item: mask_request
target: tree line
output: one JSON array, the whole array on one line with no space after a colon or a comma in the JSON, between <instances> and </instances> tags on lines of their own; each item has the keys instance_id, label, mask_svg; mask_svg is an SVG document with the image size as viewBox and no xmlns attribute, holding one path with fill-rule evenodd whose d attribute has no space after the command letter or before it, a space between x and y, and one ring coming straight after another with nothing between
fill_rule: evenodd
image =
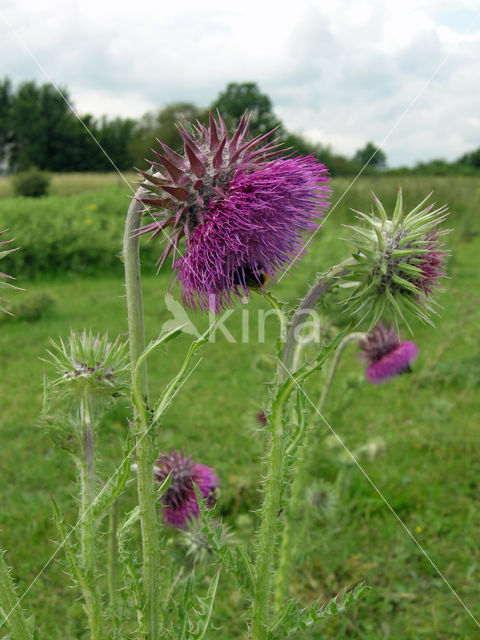
<instances>
[{"instance_id":1,"label":"tree line","mask_svg":"<svg viewBox=\"0 0 480 640\"><path fill-rule=\"evenodd\" d=\"M259 135L274 128L286 148L304 155L312 153L327 165L333 175L354 175L367 163L366 173L387 171L387 155L371 141L350 157L335 153L330 146L311 142L298 134L288 131L274 113L272 103L268 95L261 92L255 82L230 83L209 107L200 107L190 102L176 102L138 118L96 118L90 114L78 118L70 107L71 101L67 88L61 88L61 95L52 84L37 85L31 80L15 87L7 77L0 82L0 172L13 173L33 167L54 172L111 171L115 167L123 171L135 167L145 169L148 165L145 159L152 156L151 148L155 145L155 138L159 138L173 148L180 148L181 142L175 124L183 120L207 122L209 111L219 110L229 127L234 127L247 108L252 114L250 131L252 135ZM420 163L413 169L395 169L401 171L436 174L480 172L480 148L451 163L442 160Z\"/></svg>"}]
</instances>

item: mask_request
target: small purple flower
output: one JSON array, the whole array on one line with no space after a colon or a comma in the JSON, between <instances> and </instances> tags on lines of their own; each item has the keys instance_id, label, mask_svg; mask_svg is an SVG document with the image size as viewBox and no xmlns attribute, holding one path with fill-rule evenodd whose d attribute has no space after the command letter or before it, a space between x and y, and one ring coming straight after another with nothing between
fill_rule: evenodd
<instances>
[{"instance_id":1,"label":"small purple flower","mask_svg":"<svg viewBox=\"0 0 480 640\"><path fill-rule=\"evenodd\" d=\"M394 328L386 329L380 321L373 332L367 335L364 339L359 342L359 346L363 350L363 354L369 365L366 370L366 376L369 382L373 384L381 384L390 378L411 371L411 366L417 357L418 351L418 347L415 343L408 341L401 341Z\"/></svg>"},{"instance_id":2,"label":"small purple flower","mask_svg":"<svg viewBox=\"0 0 480 640\"><path fill-rule=\"evenodd\" d=\"M268 421L267 417L264 412L265 411L261 411L256 414L257 421L263 426L266 425Z\"/></svg>"},{"instance_id":3,"label":"small purple flower","mask_svg":"<svg viewBox=\"0 0 480 640\"><path fill-rule=\"evenodd\" d=\"M154 210L150 213L155 220L139 229L138 234L151 233L151 237L164 233L167 227L174 228L166 240L166 246L159 260L160 267L173 249L175 275L172 281L180 284L182 299L185 306L218 312L234 303L235 298L247 296L251 286L263 286L267 277L274 279L285 266L303 254L302 239L306 233L315 229L328 205L329 190L327 168L313 157L278 157L280 150L276 141L264 143L273 132L247 140L248 120L245 115L231 138L221 117L216 121L211 114L209 128L202 125L179 128L185 148L183 157L161 143L165 155L156 153L158 162L152 162L152 173L143 172L145 193L139 197L141 202ZM185 254L175 259L179 240L185 236Z\"/></svg>"},{"instance_id":4,"label":"small purple flower","mask_svg":"<svg viewBox=\"0 0 480 640\"><path fill-rule=\"evenodd\" d=\"M188 520L198 517L200 511L194 488L194 482L198 487L202 496L207 502L207 507L213 507L215 500L215 491L219 486L219 480L214 470L207 466L193 462L190 456L184 456L183 452L179 453L172 450L170 455L161 453L154 464L154 478L161 484L171 473L171 483L162 498L163 511L165 523L175 528L182 528L186 526Z\"/></svg>"}]
</instances>

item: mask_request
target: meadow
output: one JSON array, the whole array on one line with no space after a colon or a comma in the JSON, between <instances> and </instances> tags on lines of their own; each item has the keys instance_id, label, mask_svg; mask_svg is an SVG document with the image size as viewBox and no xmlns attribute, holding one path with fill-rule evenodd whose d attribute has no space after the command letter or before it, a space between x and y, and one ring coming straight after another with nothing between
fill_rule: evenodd
<instances>
[{"instance_id":1,"label":"meadow","mask_svg":"<svg viewBox=\"0 0 480 640\"><path fill-rule=\"evenodd\" d=\"M318 418L312 417L316 451L303 501L305 541L299 553L290 592L305 603L321 595L326 599L363 579L373 588L361 603L303 638L352 638L366 640L421 638L478 638L478 628L466 608L479 619L480 439L478 386L480 381L480 218L478 212L480 179L472 177L434 178L361 177L335 206L305 259L275 287L275 295L286 302L298 299L316 274L349 255L343 225L354 219L350 209L369 210L372 190L391 208L400 182L408 206L413 206L432 190L436 201L450 206L448 276L440 302L444 308L433 329L415 322L412 326L420 352L412 372L377 388L367 384L357 348L351 345L342 361L324 416L355 456L385 501L332 438L330 429ZM81 606L68 583L61 553L37 576L56 549L56 534L51 515L51 495L74 522L76 509L73 493L74 470L69 460L37 426L42 400L42 382L49 339L87 328L114 336L127 333L120 257L123 220L131 191L117 176L55 176L51 195L40 199L12 198L7 178L0 180L0 229L8 227L20 250L2 262L2 269L16 276L18 285L26 290L9 293L10 309L16 316L0 318L0 426L1 466L0 546L6 547L21 593L35 581L22 604L34 615L42 639L84 638ZM236 339L233 344L220 336L201 350L202 360L167 413L157 440L159 450L181 449L217 470L223 489L216 509L240 539L252 539L265 442L255 415L262 410L267 382L273 375L272 353L278 329L274 318L268 319L265 342L257 341L256 310L267 306L257 295L249 305L249 342L241 343L242 313L238 308L224 324ZM142 248L147 339L157 337L164 322L173 319L165 303L170 277L168 265L156 276L154 262L159 250L153 241ZM214 622L218 640L240 638L243 598L222 575ZM121 438L127 429L128 401L109 412L101 437L103 478L107 478L121 457ZM184 335L151 361L150 380L160 387L176 370L191 339ZM322 311L338 328L346 324L336 297L327 295ZM306 386L309 394L316 402L323 382L320 375ZM337 177L333 182L335 204L350 183ZM396 513L440 571L435 569L390 509ZM169 532L164 543L180 548L180 539ZM131 484L123 501L133 502L135 486ZM198 327L206 326L206 319L191 315ZM456 591L465 608L446 583Z\"/></svg>"}]
</instances>

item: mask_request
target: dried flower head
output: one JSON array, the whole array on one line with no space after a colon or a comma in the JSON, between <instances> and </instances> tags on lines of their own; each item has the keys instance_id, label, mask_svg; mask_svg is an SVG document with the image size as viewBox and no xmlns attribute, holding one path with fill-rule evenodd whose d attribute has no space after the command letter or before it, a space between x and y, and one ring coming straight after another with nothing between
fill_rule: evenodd
<instances>
[{"instance_id":1,"label":"dried flower head","mask_svg":"<svg viewBox=\"0 0 480 640\"><path fill-rule=\"evenodd\" d=\"M405 321L405 312L411 312L423 321L432 324L429 314L433 312L434 295L440 287L439 282L445 275L445 258L447 253L439 239L449 231L436 229L447 216L447 206L434 209L432 204L422 209L429 196L408 213L404 213L401 189L399 191L393 216L389 219L380 200L373 194L376 213L373 209L370 215L355 211L365 225L351 227L354 232L353 243L356 249L354 256L355 262L350 268L350 277L358 284L347 302L351 311L370 321L370 326L374 326L384 314L390 314L396 323L400 317Z\"/></svg>"},{"instance_id":2,"label":"dried flower head","mask_svg":"<svg viewBox=\"0 0 480 640\"><path fill-rule=\"evenodd\" d=\"M66 344L61 338L58 345L51 339L50 361L47 361L55 366L57 376L50 385L60 387L70 395L80 396L87 390L91 396L113 395L119 394L127 388L128 370L129 370L126 343L121 343L118 338L113 343L109 342L107 333L102 337L93 335L91 331L80 334L71 333Z\"/></svg>"},{"instance_id":3,"label":"dried flower head","mask_svg":"<svg viewBox=\"0 0 480 640\"><path fill-rule=\"evenodd\" d=\"M198 525L198 521L186 520L185 524L185 528L180 534L180 540L185 548L187 556L191 558L196 563L203 562L210 559L213 553L212 549L202 529ZM223 547L237 544L237 540L235 536L228 525L222 523L217 525L221 528L215 532L219 533L218 544Z\"/></svg>"},{"instance_id":4,"label":"dried flower head","mask_svg":"<svg viewBox=\"0 0 480 640\"><path fill-rule=\"evenodd\" d=\"M142 172L144 192L139 198L155 220L138 230L139 234L150 233L153 238L161 233L166 236L166 246L159 260L160 267L173 250L174 281L179 282L185 306L218 312L233 303L236 297L248 296L249 286L263 286L267 277L274 278L281 268L303 252L301 239L305 233L314 229L328 205L329 187L326 167L312 157L278 157L280 150L276 140L266 142L273 132L247 140L249 121L245 114L231 138L220 115L217 120L210 114L209 127L200 124L179 126L179 131L184 143L184 155L178 154L160 141L164 154L156 153L157 161L152 162L152 172ZM176 258L179 241L185 236L185 254ZM164 230L169 227L173 229L168 235Z\"/></svg>"},{"instance_id":5,"label":"dried flower head","mask_svg":"<svg viewBox=\"0 0 480 640\"><path fill-rule=\"evenodd\" d=\"M13 277L1 271L0 272L0 289L4 289L8 288L15 289L19 289L7 281L9 280L13 280ZM6 247L13 241L11 240L2 240L0 243L0 260L7 256L9 254L17 250L13 248L1 248ZM0 311L4 313L11 314L1 303L6 301L4 298L0 297ZM4 234L6 230L2 230L0 233L0 237Z\"/></svg>"},{"instance_id":6,"label":"dried flower head","mask_svg":"<svg viewBox=\"0 0 480 640\"><path fill-rule=\"evenodd\" d=\"M219 486L219 480L214 470L207 466L192 461L191 457L172 450L170 455L161 453L154 464L154 477L161 485L170 474L171 482L161 500L163 506L164 522L176 528L182 528L186 525L187 521L198 517L200 511L193 484L197 485L202 497L206 500L207 507L213 507L216 499L216 491Z\"/></svg>"},{"instance_id":7,"label":"dried flower head","mask_svg":"<svg viewBox=\"0 0 480 640\"><path fill-rule=\"evenodd\" d=\"M373 384L380 384L392 377L411 371L411 366L415 360L418 354L418 347L415 343L408 341L401 341L394 328L386 329L381 321L379 322L374 331L367 335L364 339L358 343L368 364L366 371L366 378Z\"/></svg>"},{"instance_id":8,"label":"dried flower head","mask_svg":"<svg viewBox=\"0 0 480 640\"><path fill-rule=\"evenodd\" d=\"M306 492L309 512L316 518L323 521L332 519L337 512L339 499L338 494L338 490L336 486L322 479L317 479L313 484L309 486Z\"/></svg>"}]
</instances>

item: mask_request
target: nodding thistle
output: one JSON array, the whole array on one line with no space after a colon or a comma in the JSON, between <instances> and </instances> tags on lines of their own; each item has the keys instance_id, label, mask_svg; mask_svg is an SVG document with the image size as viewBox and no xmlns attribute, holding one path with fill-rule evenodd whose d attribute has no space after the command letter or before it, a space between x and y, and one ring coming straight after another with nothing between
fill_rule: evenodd
<instances>
[{"instance_id":1,"label":"nodding thistle","mask_svg":"<svg viewBox=\"0 0 480 640\"><path fill-rule=\"evenodd\" d=\"M170 455L163 453L159 455L154 464L154 476L156 481L162 484L169 475L171 475L171 483L161 500L163 507L164 522L174 528L184 528L188 521L198 517L200 511L194 487L194 482L198 487L202 498L206 499L206 505L209 509L214 506L219 483L215 470L205 465L194 462L191 457L172 450Z\"/></svg>"},{"instance_id":2,"label":"nodding thistle","mask_svg":"<svg viewBox=\"0 0 480 640\"><path fill-rule=\"evenodd\" d=\"M48 352L50 358L49 363L54 365L56 372L56 376L49 385L56 388L70 396L80 397L86 392L93 397L116 397L128 388L127 382L129 370L126 343L121 343L118 338L113 342L109 342L107 333L103 336L93 335L91 331L84 331L80 334L71 333L66 343L60 338L58 344L51 340L51 348Z\"/></svg>"},{"instance_id":3,"label":"nodding thistle","mask_svg":"<svg viewBox=\"0 0 480 640\"><path fill-rule=\"evenodd\" d=\"M389 329L385 328L383 324L379 322L374 331L366 335L364 339L359 342L359 347L363 350L363 355L368 365L366 369L366 374L367 380L373 384L380 384L384 382L388 379L411 371L411 366L417 357L418 351L418 347L415 343L408 341L401 341L393 327Z\"/></svg>"},{"instance_id":4,"label":"nodding thistle","mask_svg":"<svg viewBox=\"0 0 480 640\"><path fill-rule=\"evenodd\" d=\"M244 296L248 297L250 288L262 288L270 277L274 280L283 267L304 253L302 238L317 227L329 205L330 190L328 172L325 166L313 157L281 157L281 145L270 139L274 131L247 140L249 120L245 114L231 136L219 114L217 120L210 114L209 126L186 123L178 128L184 144L184 153L180 155L161 142L163 154L157 153L150 172L143 172L142 190L139 197L153 220L138 230L137 234L165 235L165 247L159 259L159 267L173 253L174 280L180 284L182 299L187 307L219 312ZM177 255L179 241L185 237L185 255Z\"/></svg>"},{"instance_id":5,"label":"nodding thistle","mask_svg":"<svg viewBox=\"0 0 480 640\"><path fill-rule=\"evenodd\" d=\"M433 325L429 314L435 313L433 306L436 302L434 298L436 291L440 289L439 281L445 276L445 258L447 253L440 238L449 231L436 228L448 215L446 206L435 209L433 204L423 207L431 194L409 212L405 214L400 188L392 218L388 217L380 200L373 193L374 207L370 215L355 210L363 225L350 226L353 232L352 242L355 248L353 264L347 267L350 273L349 278L354 280L356 287L352 295L347 301L348 309L359 317L359 323L367 319L371 328L385 315L389 315L397 325L400 318L407 323L405 316L408 311L423 321Z\"/></svg>"}]
</instances>

